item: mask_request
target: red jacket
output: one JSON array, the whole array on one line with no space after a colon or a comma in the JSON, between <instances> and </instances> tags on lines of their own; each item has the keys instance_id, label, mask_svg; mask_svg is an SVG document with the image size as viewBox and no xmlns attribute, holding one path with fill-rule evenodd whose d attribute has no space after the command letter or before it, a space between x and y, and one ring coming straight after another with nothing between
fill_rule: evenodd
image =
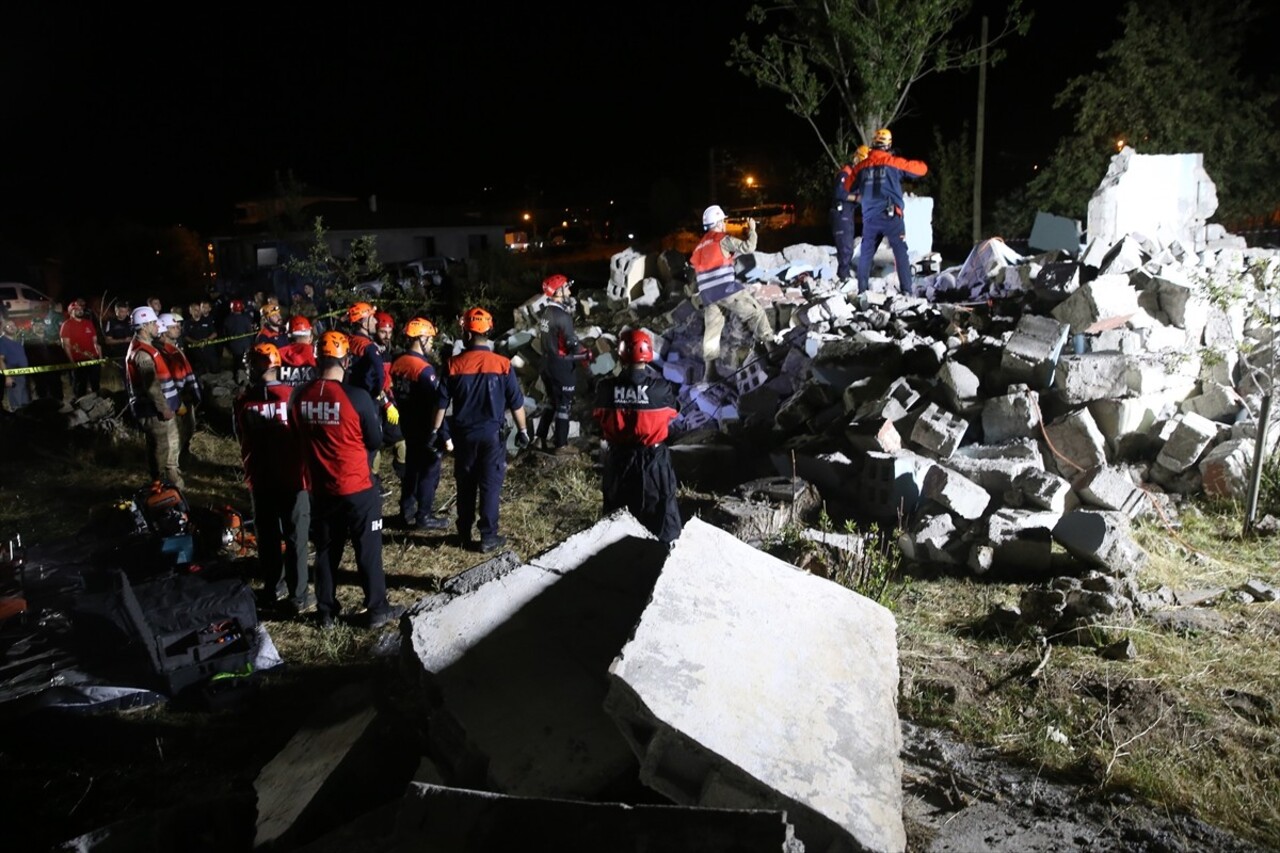
<instances>
[{"instance_id":1,"label":"red jacket","mask_svg":"<svg viewBox=\"0 0 1280 853\"><path fill-rule=\"evenodd\" d=\"M289 403L289 418L296 425L306 451L313 492L319 495L334 496L352 495L372 488L371 464L374 452L382 445L382 433L377 406L363 389L334 380L316 379L294 391Z\"/></svg>"},{"instance_id":2,"label":"red jacket","mask_svg":"<svg viewBox=\"0 0 1280 853\"><path fill-rule=\"evenodd\" d=\"M240 443L243 468L251 488L295 493L309 488L309 477L299 436L289 418L288 404L293 388L279 381L250 385L235 401L233 425Z\"/></svg>"}]
</instances>

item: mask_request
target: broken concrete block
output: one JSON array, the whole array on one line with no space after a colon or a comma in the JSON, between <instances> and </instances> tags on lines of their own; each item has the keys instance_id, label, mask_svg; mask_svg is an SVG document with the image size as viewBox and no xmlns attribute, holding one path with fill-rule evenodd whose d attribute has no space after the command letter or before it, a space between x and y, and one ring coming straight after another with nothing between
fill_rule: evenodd
<instances>
[{"instance_id":1,"label":"broken concrete block","mask_svg":"<svg viewBox=\"0 0 1280 853\"><path fill-rule=\"evenodd\" d=\"M961 448L947 460L947 465L975 482L997 498L1010 489L1014 481L1026 471L1043 470L1044 464L1038 444L1030 439L1019 439L998 444L970 445Z\"/></svg>"},{"instance_id":2,"label":"broken concrete block","mask_svg":"<svg viewBox=\"0 0 1280 853\"><path fill-rule=\"evenodd\" d=\"M1017 476L1014 481L1006 500L1012 495L1017 497L1016 505L1038 507L1060 515L1073 508L1069 503L1072 493L1070 483L1061 476L1048 471L1028 470Z\"/></svg>"},{"instance_id":3,"label":"broken concrete block","mask_svg":"<svg viewBox=\"0 0 1280 853\"><path fill-rule=\"evenodd\" d=\"M1148 259L1143 247L1133 234L1127 234L1115 243L1111 247L1098 264L1099 275L1125 275L1141 268Z\"/></svg>"},{"instance_id":4,"label":"broken concrete block","mask_svg":"<svg viewBox=\"0 0 1280 853\"><path fill-rule=\"evenodd\" d=\"M1004 508L997 511L987 520L987 533L991 556L991 569L1014 571L1020 580L1035 580L1047 574L1052 570L1052 530L1061 517L1059 513L1041 512Z\"/></svg>"},{"instance_id":5,"label":"broken concrete block","mask_svg":"<svg viewBox=\"0 0 1280 853\"><path fill-rule=\"evenodd\" d=\"M952 399L959 403L975 400L979 395L979 378L973 371L958 361L948 360L942 366L936 379L951 392Z\"/></svg>"},{"instance_id":6,"label":"broken concrete block","mask_svg":"<svg viewBox=\"0 0 1280 853\"><path fill-rule=\"evenodd\" d=\"M1163 242L1167 245L1175 240L1193 252L1204 251L1207 241L1205 221L1217 210L1216 187L1203 168L1203 154L1142 155L1127 147L1112 158L1106 175L1089 202L1087 218L1087 239L1109 247L1132 232L1169 235Z\"/></svg>"},{"instance_id":7,"label":"broken concrete block","mask_svg":"<svg viewBox=\"0 0 1280 853\"><path fill-rule=\"evenodd\" d=\"M1099 400L1089 404L1088 408L1101 432L1107 437L1109 446L1113 451L1117 448L1119 440L1125 436L1136 433L1146 434L1158 421L1168 418L1176 411L1177 401L1171 392L1131 398Z\"/></svg>"},{"instance_id":8,"label":"broken concrete block","mask_svg":"<svg viewBox=\"0 0 1280 853\"><path fill-rule=\"evenodd\" d=\"M894 520L914 512L919 503L925 476L935 462L905 449L897 453L868 453L859 481L857 496L862 510L877 520Z\"/></svg>"},{"instance_id":9,"label":"broken concrete block","mask_svg":"<svg viewBox=\"0 0 1280 853\"><path fill-rule=\"evenodd\" d=\"M1135 518L1148 511L1149 507L1145 492L1138 488L1122 469L1111 466L1102 465L1087 472L1075 480L1073 487L1084 503L1101 509L1121 512L1130 518Z\"/></svg>"},{"instance_id":10,"label":"broken concrete block","mask_svg":"<svg viewBox=\"0 0 1280 853\"><path fill-rule=\"evenodd\" d=\"M971 520L980 518L990 504L991 496L979 485L956 471L940 465L934 465L926 475L921 497L937 502L959 517Z\"/></svg>"},{"instance_id":11,"label":"broken concrete block","mask_svg":"<svg viewBox=\"0 0 1280 853\"><path fill-rule=\"evenodd\" d=\"M513 797L490 792L417 783L410 785L395 816L394 839L385 849L439 851L608 851L612 853L649 853L655 851L715 851L722 853L791 853L800 846L794 841L794 829L779 811L700 808L663 805L579 802L565 800Z\"/></svg>"},{"instance_id":12,"label":"broken concrete block","mask_svg":"<svg viewBox=\"0 0 1280 853\"><path fill-rule=\"evenodd\" d=\"M370 731L377 716L369 684L355 684L339 689L316 711L278 754L260 771L254 784L258 805L254 847L282 844L297 837L297 832L306 820L315 820L313 805L320 801L322 790L331 785L331 777L356 749L369 748ZM353 784L356 780L348 778L345 784Z\"/></svg>"},{"instance_id":13,"label":"broken concrete block","mask_svg":"<svg viewBox=\"0 0 1280 853\"><path fill-rule=\"evenodd\" d=\"M1106 462L1106 442L1088 409L1081 409L1064 415L1045 426L1045 431L1057 471L1065 477L1069 478Z\"/></svg>"},{"instance_id":14,"label":"broken concrete block","mask_svg":"<svg viewBox=\"0 0 1280 853\"><path fill-rule=\"evenodd\" d=\"M1217 438L1218 428L1213 422L1202 416L1193 412L1188 412L1178 417L1176 425L1157 458L1157 464L1176 474L1181 472L1194 465L1206 449Z\"/></svg>"},{"instance_id":15,"label":"broken concrete block","mask_svg":"<svg viewBox=\"0 0 1280 853\"><path fill-rule=\"evenodd\" d=\"M1001 369L1008 384L1023 383L1037 389L1049 387L1059 356L1070 332L1068 325L1049 318L1025 313L1005 345L1001 362Z\"/></svg>"},{"instance_id":16,"label":"broken concrete block","mask_svg":"<svg viewBox=\"0 0 1280 853\"><path fill-rule=\"evenodd\" d=\"M1071 334L1085 332L1101 322L1111 320L1120 322L1139 312L1137 293L1130 283L1127 275L1102 276L1082 286L1066 300L1051 311L1053 318L1069 325Z\"/></svg>"},{"instance_id":17,"label":"broken concrete block","mask_svg":"<svg viewBox=\"0 0 1280 853\"><path fill-rule=\"evenodd\" d=\"M845 430L845 437L853 448L862 451L877 451L887 453L895 453L901 450L903 445L901 436L892 420L881 420L864 423L851 423Z\"/></svg>"},{"instance_id":18,"label":"broken concrete block","mask_svg":"<svg viewBox=\"0 0 1280 853\"><path fill-rule=\"evenodd\" d=\"M959 446L969 426L967 421L942 409L935 404L930 404L920 415L911 431L911 441L945 459L952 455Z\"/></svg>"},{"instance_id":19,"label":"broken concrete block","mask_svg":"<svg viewBox=\"0 0 1280 853\"><path fill-rule=\"evenodd\" d=\"M1148 556L1130 536L1128 519L1123 513L1080 509L1067 513L1054 528L1053 536L1069 553L1088 564L1117 575L1132 574L1144 566Z\"/></svg>"},{"instance_id":20,"label":"broken concrete block","mask_svg":"<svg viewBox=\"0 0 1280 853\"><path fill-rule=\"evenodd\" d=\"M631 303L634 288L645 278L645 256L630 247L610 257L609 280L606 291L610 299L623 304Z\"/></svg>"},{"instance_id":21,"label":"broken concrete block","mask_svg":"<svg viewBox=\"0 0 1280 853\"><path fill-rule=\"evenodd\" d=\"M1066 404L1074 406L1098 400L1126 396L1129 391L1124 377L1128 358L1118 353L1093 352L1082 355L1069 355L1060 359L1054 382L1054 386Z\"/></svg>"},{"instance_id":22,"label":"broken concrete block","mask_svg":"<svg viewBox=\"0 0 1280 853\"><path fill-rule=\"evenodd\" d=\"M641 761L641 781L678 803L730 808L765 808L785 811L807 850L903 850L900 732L896 703L898 676L895 620L888 610L835 584L799 571L694 518L689 521L666 562L633 635L611 666L611 689L604 705Z\"/></svg>"},{"instance_id":23,"label":"broken concrete block","mask_svg":"<svg viewBox=\"0 0 1280 853\"><path fill-rule=\"evenodd\" d=\"M1210 420L1225 423L1233 423L1241 411L1245 408L1243 399L1233 388L1226 385L1206 384L1202 394L1185 399L1181 404L1181 411L1191 413L1195 413Z\"/></svg>"},{"instance_id":24,"label":"broken concrete block","mask_svg":"<svg viewBox=\"0 0 1280 853\"><path fill-rule=\"evenodd\" d=\"M1147 343L1146 335L1149 330L1139 331L1126 328L1104 330L1092 336L1089 351L1095 353L1119 353L1125 355L1140 355L1148 350L1158 348Z\"/></svg>"},{"instance_id":25,"label":"broken concrete block","mask_svg":"<svg viewBox=\"0 0 1280 853\"><path fill-rule=\"evenodd\" d=\"M1037 393L1022 385L1003 396L989 398L983 406L982 421L984 441L989 444L999 444L1011 439L1037 436L1041 420Z\"/></svg>"},{"instance_id":26,"label":"broken concrete block","mask_svg":"<svg viewBox=\"0 0 1280 853\"><path fill-rule=\"evenodd\" d=\"M952 564L957 562L949 549L956 537L956 527L954 519L947 513L923 513L914 519L906 531L899 535L898 546L905 558L916 562L927 563Z\"/></svg>"},{"instance_id":27,"label":"broken concrete block","mask_svg":"<svg viewBox=\"0 0 1280 853\"><path fill-rule=\"evenodd\" d=\"M480 564L448 581L442 592L422 599L406 614L404 647L408 662L418 667L433 706L429 725L434 757L457 777L454 782L517 795L582 798L594 797L622 776L636 772L634 756L601 706L608 688L607 665L624 645L646 604L667 550L636 520L623 511L600 521L525 565L512 555ZM463 768L483 768L481 778L466 778Z\"/></svg>"},{"instance_id":28,"label":"broken concrete block","mask_svg":"<svg viewBox=\"0 0 1280 853\"><path fill-rule=\"evenodd\" d=\"M1247 495L1255 452L1255 442L1247 437L1227 440L1213 448L1199 464L1204 493L1212 497L1239 498Z\"/></svg>"},{"instance_id":29,"label":"broken concrete block","mask_svg":"<svg viewBox=\"0 0 1280 853\"><path fill-rule=\"evenodd\" d=\"M799 477L778 476L755 480L743 484L736 489L737 495L721 497L710 512L709 520L753 547L759 547L762 543L777 538L786 526L802 523L817 513L822 501L818 488Z\"/></svg>"}]
</instances>

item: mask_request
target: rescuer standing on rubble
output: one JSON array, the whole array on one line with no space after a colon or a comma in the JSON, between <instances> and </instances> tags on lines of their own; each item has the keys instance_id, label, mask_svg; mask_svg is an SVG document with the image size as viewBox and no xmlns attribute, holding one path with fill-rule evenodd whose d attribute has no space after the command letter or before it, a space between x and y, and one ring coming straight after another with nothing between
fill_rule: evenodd
<instances>
[{"instance_id":1,"label":"rescuer standing on rubble","mask_svg":"<svg viewBox=\"0 0 1280 853\"><path fill-rule=\"evenodd\" d=\"M747 238L743 241L725 233L725 213L719 205L711 205L703 212L703 224L706 232L692 254L690 261L696 275L697 291L703 305L704 331L703 348L706 382L715 381L714 363L720 353L720 339L727 315L736 315L747 325L756 341L770 347L779 342L761 305L735 276L734 259L736 255L755 251L757 240L756 221L749 218Z\"/></svg>"},{"instance_id":2,"label":"rescuer standing on rubble","mask_svg":"<svg viewBox=\"0 0 1280 853\"><path fill-rule=\"evenodd\" d=\"M180 404L178 389L173 381L166 361L154 344L159 334L157 314L148 305L133 309L131 319L135 334L126 357L126 380L130 409L145 434L150 475L153 480L165 479L180 490L185 487L179 467L180 444L175 414Z\"/></svg>"},{"instance_id":3,"label":"rescuer standing on rubble","mask_svg":"<svg viewBox=\"0 0 1280 853\"><path fill-rule=\"evenodd\" d=\"M446 428L443 424L438 434L435 429L435 417L440 401L440 381L430 359L433 341L437 333L435 325L423 317L415 317L406 324L404 331L409 341L409 349L395 359L390 368L396 399L400 402L401 424L405 447L405 463L400 492L400 513L405 526L431 530L446 529L449 521L434 514L433 505L441 474L441 455L453 447Z\"/></svg>"},{"instance_id":4,"label":"rescuer standing on rubble","mask_svg":"<svg viewBox=\"0 0 1280 853\"><path fill-rule=\"evenodd\" d=\"M547 449L548 434L552 435L552 446L557 452L566 453L574 451L568 444L569 422L576 389L576 364L590 359L590 354L577 338L570 307L572 281L562 274L554 274L542 281L542 290L550 300L542 310L539 322L542 348L541 377L547 396L536 432L543 450Z\"/></svg>"},{"instance_id":5,"label":"rescuer standing on rubble","mask_svg":"<svg viewBox=\"0 0 1280 853\"><path fill-rule=\"evenodd\" d=\"M233 425L240 444L244 472L251 496L259 559L264 585L259 597L261 607L271 609L279 605L283 595L295 616L315 607L316 598L308 589L307 543L311 518L308 474L304 450L287 408L293 388L279 380L278 370L283 366L278 348L269 343L256 344L249 354L250 385L235 400Z\"/></svg>"},{"instance_id":6,"label":"rescuer standing on rubble","mask_svg":"<svg viewBox=\"0 0 1280 853\"><path fill-rule=\"evenodd\" d=\"M346 541L351 540L365 598L369 627L378 628L401 616L404 608L388 604L382 561L382 516L380 496L371 471L372 456L381 444L380 416L376 404L364 389L343 381L351 359L347 335L330 331L321 336L316 379L295 390L289 402L289 419L296 425L306 454L312 491L313 539L315 547L315 592L321 627L333 627L342 608L336 597L334 572L339 564Z\"/></svg>"},{"instance_id":7,"label":"rescuer standing on rubble","mask_svg":"<svg viewBox=\"0 0 1280 853\"><path fill-rule=\"evenodd\" d=\"M516 447L527 448L530 442L524 409L524 396L510 360L495 353L489 335L493 328L493 319L487 310L476 307L465 312L462 319L465 348L450 360L434 422L436 432L443 427L447 408L451 405L450 433L456 445L454 465L457 494L457 528L461 547L471 547L471 530L477 519L477 499L479 503L478 527L481 551L486 553L502 547L508 541L498 531L500 493L507 466L505 446L501 434L506 411L511 411L517 428Z\"/></svg>"},{"instance_id":8,"label":"rescuer standing on rubble","mask_svg":"<svg viewBox=\"0 0 1280 853\"><path fill-rule=\"evenodd\" d=\"M679 536L682 524L676 500L677 482L669 448L663 443L667 437L670 422L677 417L676 396L669 382L649 366L654 356L651 337L643 329L625 331L620 338L622 363L626 366L620 375L602 380L597 387L594 416L609 444L602 479L603 509L606 514L624 507L668 547Z\"/></svg>"},{"instance_id":9,"label":"rescuer standing on rubble","mask_svg":"<svg viewBox=\"0 0 1280 853\"><path fill-rule=\"evenodd\" d=\"M863 233L857 274L859 294L868 292L870 271L874 254L882 237L888 240L893 253L900 291L909 294L913 285L903 218L904 202L901 181L903 177L914 180L927 174L927 165L922 161L905 159L890 152L893 136L886 127L875 131L868 157L854 167L854 185L861 204L863 224Z\"/></svg>"},{"instance_id":10,"label":"rescuer standing on rubble","mask_svg":"<svg viewBox=\"0 0 1280 853\"><path fill-rule=\"evenodd\" d=\"M842 284L851 281L853 277L852 261L855 239L855 214L858 204L858 199L854 191L855 167L869 155L869 147L862 145L857 147L851 162L844 165L837 173L834 185L830 217L837 258L837 277Z\"/></svg>"}]
</instances>

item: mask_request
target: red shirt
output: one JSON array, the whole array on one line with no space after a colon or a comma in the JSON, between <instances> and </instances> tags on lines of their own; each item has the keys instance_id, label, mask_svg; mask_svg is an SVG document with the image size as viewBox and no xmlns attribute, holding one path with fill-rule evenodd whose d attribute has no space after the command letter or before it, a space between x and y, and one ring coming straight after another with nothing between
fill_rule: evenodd
<instances>
[{"instance_id":1,"label":"red shirt","mask_svg":"<svg viewBox=\"0 0 1280 853\"><path fill-rule=\"evenodd\" d=\"M290 422L288 404L293 387L277 382L252 384L235 400L234 425L241 447L243 468L251 488L296 492L309 489L309 480L302 447L297 431Z\"/></svg>"},{"instance_id":2,"label":"red shirt","mask_svg":"<svg viewBox=\"0 0 1280 853\"><path fill-rule=\"evenodd\" d=\"M67 318L61 325L59 335L68 342L68 355L71 360L76 362L92 360L99 358L99 354L97 330L92 320L83 317L78 319L74 318Z\"/></svg>"},{"instance_id":3,"label":"red shirt","mask_svg":"<svg viewBox=\"0 0 1280 853\"><path fill-rule=\"evenodd\" d=\"M362 389L334 380L317 379L296 389L289 403L289 418L296 424L307 455L312 486L315 493L330 496L352 495L372 488L371 465L373 453L381 446L382 438L378 410L371 397Z\"/></svg>"}]
</instances>

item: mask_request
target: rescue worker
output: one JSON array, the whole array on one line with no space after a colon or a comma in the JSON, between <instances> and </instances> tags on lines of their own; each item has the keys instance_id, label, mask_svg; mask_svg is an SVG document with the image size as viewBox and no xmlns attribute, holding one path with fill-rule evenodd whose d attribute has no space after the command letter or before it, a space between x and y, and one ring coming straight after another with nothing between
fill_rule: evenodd
<instances>
[{"instance_id":1,"label":"rescue worker","mask_svg":"<svg viewBox=\"0 0 1280 853\"><path fill-rule=\"evenodd\" d=\"M483 308L475 307L466 311L462 319L462 329L465 339L465 349L450 359L434 421L436 433L444 427L446 409L452 406L448 432L455 443L454 467L457 490L457 530L461 547L472 547L472 525L477 525L480 535L479 549L486 553L503 547L508 540L498 532L500 494L507 466L506 451L501 432L507 411L511 412L518 432L515 441L517 448L522 449L530 445L524 409L524 395L509 359L495 353L489 335L493 328L493 317ZM437 438L430 434L428 445Z\"/></svg>"},{"instance_id":2,"label":"rescue worker","mask_svg":"<svg viewBox=\"0 0 1280 853\"><path fill-rule=\"evenodd\" d=\"M734 259L736 255L755 251L758 239L755 219L749 219L747 237L743 240L728 235L725 230L725 213L719 205L711 205L703 212L703 224L706 232L692 254L690 261L696 276L697 293L703 305L704 332L703 351L706 382L715 380L714 364L721 351L720 339L727 315L736 315L747 325L756 341L770 347L779 342L761 305L735 276Z\"/></svg>"},{"instance_id":3,"label":"rescue worker","mask_svg":"<svg viewBox=\"0 0 1280 853\"><path fill-rule=\"evenodd\" d=\"M295 387L306 383L315 377L316 358L313 337L313 327L307 316L295 315L288 320L288 328L290 343L286 346L278 349L282 364L278 372L280 381L287 385Z\"/></svg>"},{"instance_id":4,"label":"rescue worker","mask_svg":"<svg viewBox=\"0 0 1280 853\"><path fill-rule=\"evenodd\" d=\"M342 608L335 594L335 573L347 540L351 539L362 586L369 627L378 628L399 617L405 608L388 604L382 561L382 516L380 496L371 471L372 456L382 441L378 408L366 390L344 381L351 358L348 337L332 330L321 337L317 362L317 378L293 391L289 404L289 419L295 424L304 448L312 492L313 541L316 551L314 567L317 608L322 629L334 626Z\"/></svg>"},{"instance_id":5,"label":"rescue worker","mask_svg":"<svg viewBox=\"0 0 1280 853\"><path fill-rule=\"evenodd\" d=\"M283 327L284 323L282 312L278 304L269 302L262 306L260 313L260 327L258 333L254 339L254 344L263 343L270 343L279 348L286 346L290 343L289 337L285 332Z\"/></svg>"},{"instance_id":6,"label":"rescue worker","mask_svg":"<svg viewBox=\"0 0 1280 853\"><path fill-rule=\"evenodd\" d=\"M428 319L416 317L406 323L404 332L409 341L409 349L395 359L390 368L395 394L401 410L401 424L405 447L405 464L400 493L400 514L405 526L431 530L446 529L449 525L448 520L434 514L433 506L441 474L442 453L453 449L445 424L435 435L435 415L439 406L440 382L430 358L437 329Z\"/></svg>"},{"instance_id":7,"label":"rescue worker","mask_svg":"<svg viewBox=\"0 0 1280 853\"><path fill-rule=\"evenodd\" d=\"M89 317L85 300L79 297L68 304L68 316L61 325L59 332L62 347L69 361L75 364L100 360L103 354L96 326L93 319ZM91 391L96 394L100 392L101 365L94 363L72 369L72 390L75 397L83 396Z\"/></svg>"},{"instance_id":8,"label":"rescue worker","mask_svg":"<svg viewBox=\"0 0 1280 853\"><path fill-rule=\"evenodd\" d=\"M542 410L536 433L542 449L546 451L549 433L552 440L552 448L558 453L570 453L575 451L568 443L569 423L576 389L576 368L579 363L590 360L591 355L577 338L571 312L572 281L562 274L553 274L542 281L542 291L550 300L542 309L539 324L542 348L541 377L547 398Z\"/></svg>"},{"instance_id":9,"label":"rescue worker","mask_svg":"<svg viewBox=\"0 0 1280 853\"><path fill-rule=\"evenodd\" d=\"M145 434L150 475L153 480L164 479L181 490L184 484L179 465L180 446L176 416L180 403L178 390L171 377L167 362L156 346L158 335L158 319L153 309L145 305L134 309L131 318L135 333L126 357L126 381L130 409Z\"/></svg>"},{"instance_id":10,"label":"rescue worker","mask_svg":"<svg viewBox=\"0 0 1280 853\"><path fill-rule=\"evenodd\" d=\"M912 277L903 218L904 204L901 182L904 177L911 179L922 177L927 173L927 165L922 161L906 159L891 153L892 134L886 127L875 131L868 157L855 166L854 186L861 205L863 232L857 275L859 295L869 291L869 280L872 261L881 238L887 239L893 253L900 291L909 295L912 285Z\"/></svg>"},{"instance_id":11,"label":"rescue worker","mask_svg":"<svg viewBox=\"0 0 1280 853\"><path fill-rule=\"evenodd\" d=\"M115 302L112 315L104 320L102 331L107 356L116 359L122 359L127 353L128 348L133 336L133 331L130 315L130 308L127 302L122 300Z\"/></svg>"},{"instance_id":12,"label":"rescue worker","mask_svg":"<svg viewBox=\"0 0 1280 853\"><path fill-rule=\"evenodd\" d=\"M245 311L244 300L236 298L229 303L229 311L222 323L222 331L225 348L230 354L233 369L237 381L241 381L244 371L244 358L250 347L254 329L252 319Z\"/></svg>"},{"instance_id":13,"label":"rescue worker","mask_svg":"<svg viewBox=\"0 0 1280 853\"><path fill-rule=\"evenodd\" d=\"M216 348L206 343L217 336L216 326L210 313L212 306L208 302L203 303L193 301L188 306L188 316L185 325L186 338L188 343L186 353L198 375L216 370L218 352Z\"/></svg>"},{"instance_id":14,"label":"rescue worker","mask_svg":"<svg viewBox=\"0 0 1280 853\"><path fill-rule=\"evenodd\" d=\"M843 284L853 281L852 259L855 241L855 215L858 199L854 190L855 166L869 155L869 147L862 145L857 147L851 162L844 165L837 173L833 192L830 216L837 257L837 278Z\"/></svg>"},{"instance_id":15,"label":"rescue worker","mask_svg":"<svg viewBox=\"0 0 1280 853\"><path fill-rule=\"evenodd\" d=\"M316 600L308 588L307 541L310 528L310 500L307 464L295 424L290 421L288 406L293 387L278 380L282 362L279 350L272 343L257 343L249 353L250 385L234 400L233 423L241 449L242 463L252 502L259 560L264 584L259 603L268 610L279 606L283 595L285 605L296 615L314 608Z\"/></svg>"},{"instance_id":16,"label":"rescue worker","mask_svg":"<svg viewBox=\"0 0 1280 853\"><path fill-rule=\"evenodd\" d=\"M666 440L670 423L677 417L676 394L668 381L649 365L654 355L651 337L643 329L625 331L620 339L622 361L625 366L620 375L603 380L598 384L594 414L608 444L602 479L603 510L607 514L624 507L663 543L670 546L680 534L682 525L676 499L677 481Z\"/></svg>"},{"instance_id":17,"label":"rescue worker","mask_svg":"<svg viewBox=\"0 0 1280 853\"><path fill-rule=\"evenodd\" d=\"M374 337L377 323L377 312L373 305L366 302L356 302L349 307L347 315L349 330L348 338L351 360L346 376L349 383L366 391L380 408L380 418L393 425L398 424L399 413L394 403L385 392L386 377L384 359ZM375 451L371 464L379 493L383 498L390 495L390 489L384 489L377 473L378 455Z\"/></svg>"},{"instance_id":18,"label":"rescue worker","mask_svg":"<svg viewBox=\"0 0 1280 853\"><path fill-rule=\"evenodd\" d=\"M382 392L387 402L383 409L383 446L393 449L392 468L397 478L403 480L405 465L406 450L405 439L398 422L399 416L398 399L393 389L391 370L393 359L392 349L395 321L393 316L386 312L378 311L375 315L374 341L382 358L383 371ZM396 417L395 423L391 419L391 414L394 410ZM377 460L381 454L375 456L375 472L377 469Z\"/></svg>"},{"instance_id":19,"label":"rescue worker","mask_svg":"<svg viewBox=\"0 0 1280 853\"><path fill-rule=\"evenodd\" d=\"M196 427L196 408L202 400L201 386L191 363L179 345L182 332L182 317L172 313L159 314L157 325L161 334L155 345L165 359L173 382L178 391L179 405L175 412L179 435L179 465L187 465L190 460L190 443Z\"/></svg>"}]
</instances>

